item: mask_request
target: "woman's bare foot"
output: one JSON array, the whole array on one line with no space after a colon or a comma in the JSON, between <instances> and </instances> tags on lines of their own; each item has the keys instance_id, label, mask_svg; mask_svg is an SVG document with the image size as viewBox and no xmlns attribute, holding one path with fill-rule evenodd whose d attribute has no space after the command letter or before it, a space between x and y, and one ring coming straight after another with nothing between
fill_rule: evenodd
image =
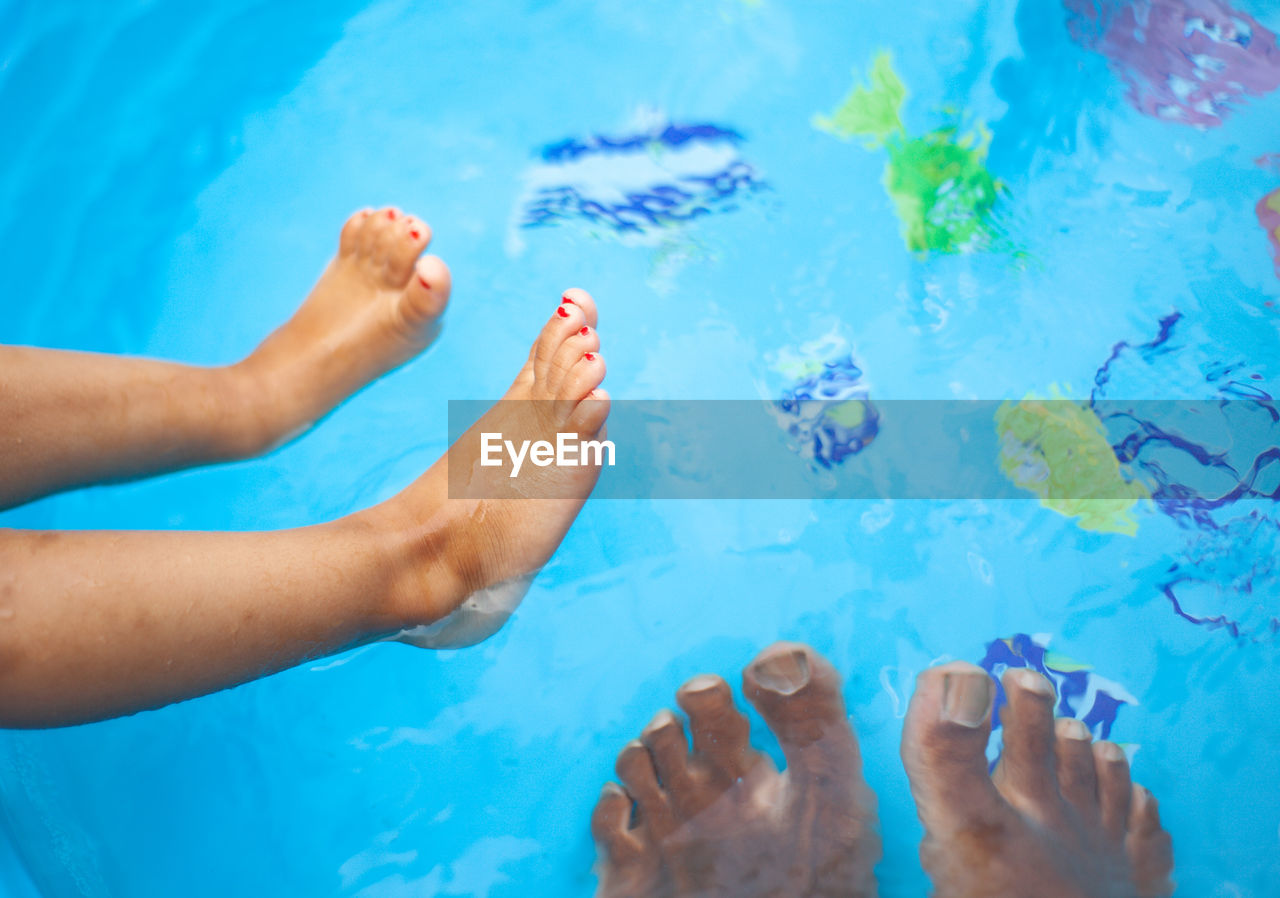
<instances>
[{"instance_id":1,"label":"woman's bare foot","mask_svg":"<svg viewBox=\"0 0 1280 898\"><path fill-rule=\"evenodd\" d=\"M779 739L788 764L780 774L768 758L749 746L749 722L734 706L730 688L721 678L704 674L689 680L676 696L689 718L693 745L691 753L680 719L664 710L617 757L617 772L626 790L610 782L604 788L591 820L600 851L600 898L727 896L738 898L805 898L809 896L874 896L873 868L882 854L875 828L875 800L862 778L860 752L846 714L837 673L827 661L807 646L782 642L765 649L744 671L744 691Z\"/></svg>"},{"instance_id":2,"label":"woman's bare foot","mask_svg":"<svg viewBox=\"0 0 1280 898\"><path fill-rule=\"evenodd\" d=\"M905 722L902 752L920 817L927 831L920 854L939 896L1023 896L1041 898L1124 898L1170 895L1172 858L1171 837L1161 828L1155 799L1145 789L1132 783L1124 750L1110 742L1091 743L1089 730L1077 720L1054 720L1054 690L1049 680L1031 669L1009 670L1002 680L1009 704L1000 711L1004 729L1002 758L994 775L989 775L985 751L990 733L994 683L983 669L957 661L922 672Z\"/></svg>"},{"instance_id":3,"label":"woman's bare foot","mask_svg":"<svg viewBox=\"0 0 1280 898\"><path fill-rule=\"evenodd\" d=\"M598 463L567 467L526 465L520 479L510 478L510 467L480 466L481 433L497 433L514 443L544 440L554 444L562 432L583 440L603 440L610 399L600 385L607 371L600 349L596 305L587 291L572 289L563 294L508 392L420 478L398 496L369 512L378 527L397 533L403 575L393 598L395 620L408 631L397 637L414 644L434 648L456 647L481 641L502 625L522 598L531 577L553 555L601 474Z\"/></svg>"},{"instance_id":4,"label":"woman's bare foot","mask_svg":"<svg viewBox=\"0 0 1280 898\"><path fill-rule=\"evenodd\" d=\"M262 394L264 444L286 441L312 425L353 392L419 354L434 338L452 287L449 269L437 256L422 256L432 234L428 225L393 208L359 211L346 222L341 232L339 250L299 310L235 368L244 376L249 390Z\"/></svg>"}]
</instances>

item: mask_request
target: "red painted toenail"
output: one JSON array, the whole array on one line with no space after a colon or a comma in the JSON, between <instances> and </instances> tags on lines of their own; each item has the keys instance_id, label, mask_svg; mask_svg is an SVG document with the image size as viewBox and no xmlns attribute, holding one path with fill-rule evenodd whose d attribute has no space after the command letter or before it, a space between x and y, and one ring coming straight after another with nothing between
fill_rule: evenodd
<instances>
[{"instance_id":1,"label":"red painted toenail","mask_svg":"<svg viewBox=\"0 0 1280 898\"><path fill-rule=\"evenodd\" d=\"M562 306L557 309L558 316L565 318L569 317L569 312Z\"/></svg>"},{"instance_id":2,"label":"red painted toenail","mask_svg":"<svg viewBox=\"0 0 1280 898\"><path fill-rule=\"evenodd\" d=\"M567 296L562 296L562 304L575 304L573 300Z\"/></svg>"},{"instance_id":3,"label":"red painted toenail","mask_svg":"<svg viewBox=\"0 0 1280 898\"><path fill-rule=\"evenodd\" d=\"M396 215L395 210L389 209L387 213L387 217L392 220L396 219Z\"/></svg>"},{"instance_id":4,"label":"red painted toenail","mask_svg":"<svg viewBox=\"0 0 1280 898\"><path fill-rule=\"evenodd\" d=\"M416 230L411 230L409 233L412 239L417 240L420 236L420 232Z\"/></svg>"},{"instance_id":5,"label":"red painted toenail","mask_svg":"<svg viewBox=\"0 0 1280 898\"><path fill-rule=\"evenodd\" d=\"M430 289L430 285L426 279L419 274L418 279L422 286L426 289Z\"/></svg>"},{"instance_id":6,"label":"red painted toenail","mask_svg":"<svg viewBox=\"0 0 1280 898\"><path fill-rule=\"evenodd\" d=\"M595 360L595 356L592 352L584 353L584 359L591 361Z\"/></svg>"},{"instance_id":7,"label":"red painted toenail","mask_svg":"<svg viewBox=\"0 0 1280 898\"><path fill-rule=\"evenodd\" d=\"M590 330L588 326L583 326L579 332L582 335L588 335L589 331Z\"/></svg>"}]
</instances>

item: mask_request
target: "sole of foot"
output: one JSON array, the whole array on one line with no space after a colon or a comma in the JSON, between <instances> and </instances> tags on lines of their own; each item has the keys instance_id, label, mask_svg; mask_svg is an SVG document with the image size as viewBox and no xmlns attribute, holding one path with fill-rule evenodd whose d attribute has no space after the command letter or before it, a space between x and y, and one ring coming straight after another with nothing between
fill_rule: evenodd
<instances>
[{"instance_id":1,"label":"sole of foot","mask_svg":"<svg viewBox=\"0 0 1280 898\"><path fill-rule=\"evenodd\" d=\"M1152 898L1171 894L1172 849L1170 837L1161 826L1156 801L1147 790L1132 783L1125 751L1112 742L1093 742L1089 730L1077 719L1054 719L1055 693L1051 682L1035 670L1009 670L1001 680L1009 702L1001 711L1003 751L995 773L988 773L987 749L996 682L980 667L956 662L929 669L919 676L905 722L902 753L926 837L921 847L922 860L942 898L974 898L992 895L1046 898Z\"/></svg>"},{"instance_id":2,"label":"sole of foot","mask_svg":"<svg viewBox=\"0 0 1280 898\"><path fill-rule=\"evenodd\" d=\"M661 711L617 757L616 770L622 785L606 784L592 816L592 830L599 849L599 898L688 898L729 894L736 898L874 896L873 870L882 853L875 827L875 800L862 778L860 752L842 700L840 678L829 663L808 646L781 642L762 651L743 672L743 691L778 738L787 762L782 773L749 743L749 721L734 705L731 688L718 676L702 675L689 680L677 693L677 702L687 715L691 744L681 720L672 711Z\"/></svg>"}]
</instances>

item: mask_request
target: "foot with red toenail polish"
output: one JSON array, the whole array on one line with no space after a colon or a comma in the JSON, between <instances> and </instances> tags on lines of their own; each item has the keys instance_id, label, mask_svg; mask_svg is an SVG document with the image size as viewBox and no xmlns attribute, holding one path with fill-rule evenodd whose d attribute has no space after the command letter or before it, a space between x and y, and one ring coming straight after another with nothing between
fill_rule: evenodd
<instances>
[{"instance_id":1,"label":"foot with red toenail polish","mask_svg":"<svg viewBox=\"0 0 1280 898\"><path fill-rule=\"evenodd\" d=\"M598 898L864 898L877 894L873 871L882 851L876 830L875 801L862 776L860 751L844 706L839 676L828 662L808 646L781 642L761 652L743 673L744 692L777 737L787 761L782 773L749 743L749 720L735 707L729 686L719 676L701 675L685 683L676 696L687 716L692 745L679 718L669 711L662 711L617 757L616 770L622 785L606 784L591 819L600 859Z\"/></svg>"},{"instance_id":2,"label":"foot with red toenail polish","mask_svg":"<svg viewBox=\"0 0 1280 898\"><path fill-rule=\"evenodd\" d=\"M250 408L256 409L254 429L261 432L259 450L269 448L307 429L353 392L421 353L434 339L451 290L450 270L438 256L422 255L431 239L431 230L424 222L390 208L377 215L366 209L352 216L342 228L339 250L297 313L233 369Z\"/></svg>"},{"instance_id":3,"label":"foot with red toenail polish","mask_svg":"<svg viewBox=\"0 0 1280 898\"><path fill-rule=\"evenodd\" d=\"M996 684L984 669L957 661L921 673L906 718L901 752L926 835L919 854L941 898L1154 898L1171 894L1172 848L1169 834L1162 829L1154 797L1132 782L1124 750L1112 742L1093 742L1088 728L1078 719L1054 719L1055 695L1051 682L1036 671L1023 668L1006 672L1002 682L1009 703L1001 709L1004 747L995 774L989 774L986 754Z\"/></svg>"},{"instance_id":4,"label":"foot with red toenail polish","mask_svg":"<svg viewBox=\"0 0 1280 898\"><path fill-rule=\"evenodd\" d=\"M572 303L559 305L549 316L524 365L502 400L489 409L422 477L393 499L364 513L378 531L393 534L395 550L388 564L399 570L388 619L403 641L429 648L459 647L484 639L504 623L527 590L531 576L552 556L601 474L599 463L538 467L534 479L519 482L513 495L508 468L480 465L480 433L497 433L514 442L557 441L557 435L573 435L584 441L603 441L610 398L600 386L605 375L594 300L587 292L574 289Z\"/></svg>"}]
</instances>

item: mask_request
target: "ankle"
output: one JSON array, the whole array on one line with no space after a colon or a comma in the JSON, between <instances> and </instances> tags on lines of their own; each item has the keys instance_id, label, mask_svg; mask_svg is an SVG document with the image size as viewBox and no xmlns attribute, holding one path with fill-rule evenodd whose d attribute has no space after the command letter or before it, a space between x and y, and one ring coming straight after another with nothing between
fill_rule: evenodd
<instances>
[{"instance_id":1,"label":"ankle","mask_svg":"<svg viewBox=\"0 0 1280 898\"><path fill-rule=\"evenodd\" d=\"M459 547L456 537L457 527L449 521L442 504L437 511L424 514L420 508L412 508L402 495L353 516L375 532L389 577L388 588L374 611L377 624L391 630L407 629L433 623L451 613L471 591L457 571L455 555Z\"/></svg>"},{"instance_id":2,"label":"ankle","mask_svg":"<svg viewBox=\"0 0 1280 898\"><path fill-rule=\"evenodd\" d=\"M305 420L282 386L283 380L275 369L255 354L239 362L219 369L226 406L226 446L228 459L247 459L265 454L298 436L315 422Z\"/></svg>"}]
</instances>

